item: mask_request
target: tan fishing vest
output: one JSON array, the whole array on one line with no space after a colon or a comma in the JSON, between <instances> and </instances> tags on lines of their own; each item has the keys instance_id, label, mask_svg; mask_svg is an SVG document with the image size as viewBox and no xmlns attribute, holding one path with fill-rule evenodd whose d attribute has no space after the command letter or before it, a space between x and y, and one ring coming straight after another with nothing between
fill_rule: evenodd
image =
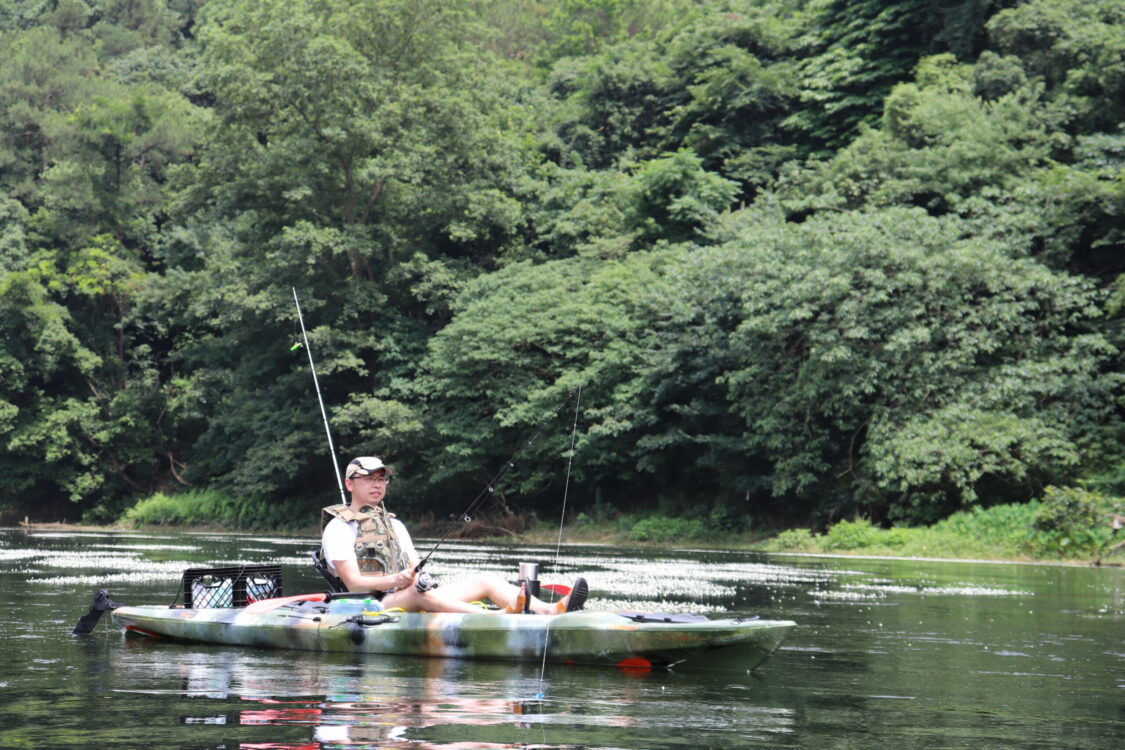
<instances>
[{"instance_id":1,"label":"tan fishing vest","mask_svg":"<svg viewBox=\"0 0 1125 750\"><path fill-rule=\"evenodd\" d=\"M382 506L365 506L357 511L344 503L322 508L321 527L322 532L334 516L346 522L357 521L359 525L355 545L358 567L362 573L380 575L396 573L406 569L409 565L405 552L396 537L391 524L394 515L386 511Z\"/></svg>"}]
</instances>

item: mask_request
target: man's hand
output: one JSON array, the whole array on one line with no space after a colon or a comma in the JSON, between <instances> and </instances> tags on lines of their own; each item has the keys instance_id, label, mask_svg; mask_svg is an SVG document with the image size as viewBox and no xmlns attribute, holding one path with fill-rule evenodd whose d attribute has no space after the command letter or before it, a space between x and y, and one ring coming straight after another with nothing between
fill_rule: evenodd
<instances>
[{"instance_id":1,"label":"man's hand","mask_svg":"<svg viewBox=\"0 0 1125 750\"><path fill-rule=\"evenodd\" d=\"M392 590L400 590L406 588L415 583L415 571L410 567L391 576L392 584Z\"/></svg>"}]
</instances>

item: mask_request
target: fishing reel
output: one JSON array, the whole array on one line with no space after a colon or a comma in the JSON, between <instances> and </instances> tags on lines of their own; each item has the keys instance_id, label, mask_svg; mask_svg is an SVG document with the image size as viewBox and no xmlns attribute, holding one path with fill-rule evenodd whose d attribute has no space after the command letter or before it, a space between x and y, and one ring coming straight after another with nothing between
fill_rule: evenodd
<instances>
[{"instance_id":1,"label":"fishing reel","mask_svg":"<svg viewBox=\"0 0 1125 750\"><path fill-rule=\"evenodd\" d=\"M439 584L430 573L423 571L417 575L415 585L416 590L420 593L424 593L430 590L437 588Z\"/></svg>"}]
</instances>

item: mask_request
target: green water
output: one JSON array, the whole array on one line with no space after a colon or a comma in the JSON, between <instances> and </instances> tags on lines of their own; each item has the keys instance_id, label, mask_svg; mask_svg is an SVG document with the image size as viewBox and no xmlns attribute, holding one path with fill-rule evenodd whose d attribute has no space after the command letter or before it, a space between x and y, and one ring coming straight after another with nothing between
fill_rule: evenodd
<instances>
[{"instance_id":1,"label":"green water","mask_svg":"<svg viewBox=\"0 0 1125 750\"><path fill-rule=\"evenodd\" d=\"M797 620L798 628L777 654L750 673L733 651L690 662L669 671L634 673L609 668L521 665L400 657L366 657L175 644L121 636L106 617L91 637L69 635L95 588L107 587L119 603L172 603L183 568L244 563L281 563L287 594L321 589L308 561L312 540L233 534L50 533L0 529L0 618L6 636L0 646L0 747L246 748L955 748L1111 748L1125 740L1125 569L769 556L684 550L662 553L592 547L565 547L556 566L554 548L448 544L433 558L433 573L446 580L479 568L514 575L519 560L540 561L545 582L568 582L580 571L592 584L590 607L749 614Z\"/></svg>"}]
</instances>

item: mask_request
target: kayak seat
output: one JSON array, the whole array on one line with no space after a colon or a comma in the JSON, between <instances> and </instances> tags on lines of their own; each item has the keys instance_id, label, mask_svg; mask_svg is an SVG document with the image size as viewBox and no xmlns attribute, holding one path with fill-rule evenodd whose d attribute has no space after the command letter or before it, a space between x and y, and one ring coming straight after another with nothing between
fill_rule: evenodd
<instances>
[{"instance_id":1,"label":"kayak seat","mask_svg":"<svg viewBox=\"0 0 1125 750\"><path fill-rule=\"evenodd\" d=\"M328 584L330 593L344 593L348 591L341 579L332 573L324 559L323 554L321 549L315 549L312 553L312 561L314 567L322 576Z\"/></svg>"}]
</instances>

